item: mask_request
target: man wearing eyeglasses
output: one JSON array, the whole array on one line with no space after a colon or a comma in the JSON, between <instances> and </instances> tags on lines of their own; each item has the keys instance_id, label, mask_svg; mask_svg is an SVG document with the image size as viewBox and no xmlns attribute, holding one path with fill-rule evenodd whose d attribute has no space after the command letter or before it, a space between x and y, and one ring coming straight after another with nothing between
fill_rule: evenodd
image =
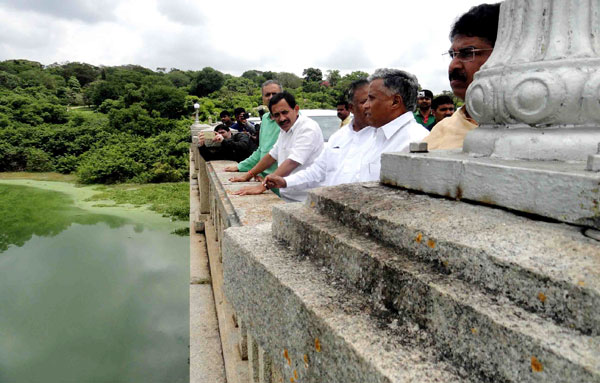
<instances>
[{"instance_id":1,"label":"man wearing eyeglasses","mask_svg":"<svg viewBox=\"0 0 600 383\"><path fill-rule=\"evenodd\" d=\"M257 149L247 158L237 165L226 167L224 171L231 172L248 172L271 150L278 138L280 129L276 122L271 117L269 112L262 116L261 127L259 134L259 144ZM269 80L262 84L262 100L264 105L267 106L272 96L283 91L281 86L276 80ZM250 173L246 173L238 177L233 177L230 181L237 182L247 182L255 176ZM265 176L273 172L278 168L276 163L261 173L260 176Z\"/></svg>"},{"instance_id":2,"label":"man wearing eyeglasses","mask_svg":"<svg viewBox=\"0 0 600 383\"><path fill-rule=\"evenodd\" d=\"M500 3L496 4L483 4L473 7L456 21L451 30L450 37L452 44L448 54L451 59L448 71L451 88L456 96L461 99L465 99L467 89L473 80L473 76L487 60L491 54L497 37ZM429 136L424 139L430 150L441 149L453 149L462 148L463 142L467 133L478 126L476 121L472 119L465 105L450 117L446 118L435 125Z\"/></svg>"}]
</instances>

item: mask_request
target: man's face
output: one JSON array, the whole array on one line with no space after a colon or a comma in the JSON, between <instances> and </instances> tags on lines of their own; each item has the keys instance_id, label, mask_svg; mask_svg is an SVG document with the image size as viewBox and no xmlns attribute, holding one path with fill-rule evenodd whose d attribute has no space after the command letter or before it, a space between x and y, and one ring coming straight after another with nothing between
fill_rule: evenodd
<instances>
[{"instance_id":1,"label":"man's face","mask_svg":"<svg viewBox=\"0 0 600 383\"><path fill-rule=\"evenodd\" d=\"M491 54L492 50L476 51L472 61L464 62L459 57L455 57L450 63L448 72L451 88L456 96L464 101L467 89L473 80L473 76L487 60ZM486 40L478 37L470 37L462 35L456 35L452 41L451 50L456 51L471 47L477 49L489 49L494 47Z\"/></svg>"},{"instance_id":2,"label":"man's face","mask_svg":"<svg viewBox=\"0 0 600 383\"><path fill-rule=\"evenodd\" d=\"M232 134L231 131L228 131L224 129L221 129L217 130L217 133L224 137L226 139L230 139Z\"/></svg>"},{"instance_id":3,"label":"man's face","mask_svg":"<svg viewBox=\"0 0 600 383\"><path fill-rule=\"evenodd\" d=\"M299 106L297 105L292 109L284 98L277 103L272 106L271 111L272 120L276 121L280 128L286 132L292 127L298 118Z\"/></svg>"},{"instance_id":4,"label":"man's face","mask_svg":"<svg viewBox=\"0 0 600 383\"><path fill-rule=\"evenodd\" d=\"M263 105L268 106L269 102L273 95L274 95L281 92L281 88L276 84L269 84L263 88L262 91L262 97Z\"/></svg>"},{"instance_id":5,"label":"man's face","mask_svg":"<svg viewBox=\"0 0 600 383\"><path fill-rule=\"evenodd\" d=\"M342 104L343 105L337 105L337 115L342 121L346 119L349 116L350 112L347 108L346 110L346 106Z\"/></svg>"},{"instance_id":6,"label":"man's face","mask_svg":"<svg viewBox=\"0 0 600 383\"><path fill-rule=\"evenodd\" d=\"M417 104L419 108L419 109L426 110L430 108L431 106L431 98L427 97L418 97L417 100Z\"/></svg>"},{"instance_id":7,"label":"man's face","mask_svg":"<svg viewBox=\"0 0 600 383\"><path fill-rule=\"evenodd\" d=\"M365 112L369 125L378 128L386 124L392 120L391 115L394 98L384 85L382 79L376 79L369 84L368 99L364 106Z\"/></svg>"},{"instance_id":8,"label":"man's face","mask_svg":"<svg viewBox=\"0 0 600 383\"><path fill-rule=\"evenodd\" d=\"M223 124L227 125L231 124L231 117L228 115L226 115L222 117L221 120Z\"/></svg>"},{"instance_id":9,"label":"man's face","mask_svg":"<svg viewBox=\"0 0 600 383\"><path fill-rule=\"evenodd\" d=\"M451 117L455 110L455 108L453 104L442 104L437 107L434 111L435 120L439 122L441 120L447 117Z\"/></svg>"},{"instance_id":10,"label":"man's face","mask_svg":"<svg viewBox=\"0 0 600 383\"><path fill-rule=\"evenodd\" d=\"M351 110L354 115L354 124L357 126L364 127L369 125L365 112L365 106L368 100L369 86L367 85L355 90L351 106Z\"/></svg>"},{"instance_id":11,"label":"man's face","mask_svg":"<svg viewBox=\"0 0 600 383\"><path fill-rule=\"evenodd\" d=\"M245 115L245 111L244 113L240 113L235 116L236 120L239 124L245 124L246 120Z\"/></svg>"}]
</instances>

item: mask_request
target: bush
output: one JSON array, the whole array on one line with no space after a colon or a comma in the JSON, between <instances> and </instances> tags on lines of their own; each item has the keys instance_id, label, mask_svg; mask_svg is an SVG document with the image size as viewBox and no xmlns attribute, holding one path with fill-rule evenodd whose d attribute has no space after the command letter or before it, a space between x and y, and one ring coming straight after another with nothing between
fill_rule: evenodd
<instances>
[{"instance_id":1,"label":"bush","mask_svg":"<svg viewBox=\"0 0 600 383\"><path fill-rule=\"evenodd\" d=\"M39 172L45 172L54 170L54 167L51 161L50 157L47 153L40 149L34 148L27 148L26 152L26 165L24 170L28 171Z\"/></svg>"}]
</instances>

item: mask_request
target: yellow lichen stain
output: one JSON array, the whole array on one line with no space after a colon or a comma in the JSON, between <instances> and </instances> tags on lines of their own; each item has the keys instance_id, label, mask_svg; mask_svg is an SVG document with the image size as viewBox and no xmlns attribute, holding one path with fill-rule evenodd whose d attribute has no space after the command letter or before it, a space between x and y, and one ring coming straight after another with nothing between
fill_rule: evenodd
<instances>
[{"instance_id":1,"label":"yellow lichen stain","mask_svg":"<svg viewBox=\"0 0 600 383\"><path fill-rule=\"evenodd\" d=\"M428 240L427 243L428 247L429 247L433 249L435 246L435 242L432 240Z\"/></svg>"},{"instance_id":2,"label":"yellow lichen stain","mask_svg":"<svg viewBox=\"0 0 600 383\"><path fill-rule=\"evenodd\" d=\"M533 372L542 372L543 370L543 366L541 362L534 356L532 356L531 359L531 367Z\"/></svg>"},{"instance_id":3,"label":"yellow lichen stain","mask_svg":"<svg viewBox=\"0 0 600 383\"><path fill-rule=\"evenodd\" d=\"M315 205L315 203L313 200L310 204L310 206L312 209Z\"/></svg>"},{"instance_id":4,"label":"yellow lichen stain","mask_svg":"<svg viewBox=\"0 0 600 383\"><path fill-rule=\"evenodd\" d=\"M294 369L293 371L294 377L294 379L298 380L296 379L298 379L298 375L297 370Z\"/></svg>"},{"instance_id":5,"label":"yellow lichen stain","mask_svg":"<svg viewBox=\"0 0 600 383\"><path fill-rule=\"evenodd\" d=\"M476 335L478 332L477 328L471 328L471 330L472 334Z\"/></svg>"},{"instance_id":6,"label":"yellow lichen stain","mask_svg":"<svg viewBox=\"0 0 600 383\"><path fill-rule=\"evenodd\" d=\"M292 377L290 377L290 382L293 383L295 382L295 379Z\"/></svg>"},{"instance_id":7,"label":"yellow lichen stain","mask_svg":"<svg viewBox=\"0 0 600 383\"><path fill-rule=\"evenodd\" d=\"M546 298L545 294L544 294L541 292L540 292L537 297L543 304L545 302Z\"/></svg>"},{"instance_id":8,"label":"yellow lichen stain","mask_svg":"<svg viewBox=\"0 0 600 383\"><path fill-rule=\"evenodd\" d=\"M307 354L304 354L303 358L305 367L307 370L309 366L309 359Z\"/></svg>"},{"instance_id":9,"label":"yellow lichen stain","mask_svg":"<svg viewBox=\"0 0 600 383\"><path fill-rule=\"evenodd\" d=\"M289 356L288 351L287 349L284 349L283 355L286 360L289 366L290 365L291 367L291 360Z\"/></svg>"},{"instance_id":10,"label":"yellow lichen stain","mask_svg":"<svg viewBox=\"0 0 600 383\"><path fill-rule=\"evenodd\" d=\"M417 243L421 243L423 235L420 233L418 233L418 234L415 239L415 240Z\"/></svg>"},{"instance_id":11,"label":"yellow lichen stain","mask_svg":"<svg viewBox=\"0 0 600 383\"><path fill-rule=\"evenodd\" d=\"M315 338L315 349L317 352L321 352L321 346L320 342L318 338Z\"/></svg>"},{"instance_id":12,"label":"yellow lichen stain","mask_svg":"<svg viewBox=\"0 0 600 383\"><path fill-rule=\"evenodd\" d=\"M582 287L585 285L585 281L581 280L579 280L577 284Z\"/></svg>"}]
</instances>

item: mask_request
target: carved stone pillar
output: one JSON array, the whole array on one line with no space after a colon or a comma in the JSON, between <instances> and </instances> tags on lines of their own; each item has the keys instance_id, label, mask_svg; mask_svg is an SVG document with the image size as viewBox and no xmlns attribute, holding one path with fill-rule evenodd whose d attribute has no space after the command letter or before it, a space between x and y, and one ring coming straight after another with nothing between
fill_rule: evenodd
<instances>
[{"instance_id":1,"label":"carved stone pillar","mask_svg":"<svg viewBox=\"0 0 600 383\"><path fill-rule=\"evenodd\" d=\"M481 125L467 134L462 150L434 151L428 153L382 154L381 182L391 185L424 192L500 206L600 230L600 76L600 0L505 0L501 6L498 36L493 53L475 76L467 92L467 109Z\"/></svg>"},{"instance_id":2,"label":"carved stone pillar","mask_svg":"<svg viewBox=\"0 0 600 383\"><path fill-rule=\"evenodd\" d=\"M467 153L516 159L539 160L583 161L591 154L595 154L600 138L600 2L595 0L509 0L502 4L498 37L494 50L490 58L475 75L475 79L468 89L466 103L470 113L481 125L467 135L462 149Z\"/></svg>"}]
</instances>

